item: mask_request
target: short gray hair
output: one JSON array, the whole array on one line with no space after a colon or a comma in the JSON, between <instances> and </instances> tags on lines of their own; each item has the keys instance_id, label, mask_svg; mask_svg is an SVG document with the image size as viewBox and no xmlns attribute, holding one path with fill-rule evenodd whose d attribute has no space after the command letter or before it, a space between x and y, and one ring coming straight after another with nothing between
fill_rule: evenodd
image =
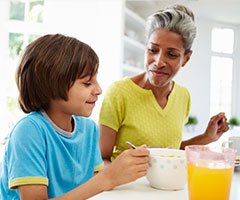
<instances>
[{"instance_id":1,"label":"short gray hair","mask_svg":"<svg viewBox=\"0 0 240 200\"><path fill-rule=\"evenodd\" d=\"M158 29L164 28L170 31L176 32L182 36L185 50L185 54L192 50L191 49L193 41L196 35L196 27L194 23L194 15L192 11L188 8L182 5L173 5L163 10L160 10L148 17L147 22L146 30L147 40L148 40L153 32Z\"/></svg>"}]
</instances>

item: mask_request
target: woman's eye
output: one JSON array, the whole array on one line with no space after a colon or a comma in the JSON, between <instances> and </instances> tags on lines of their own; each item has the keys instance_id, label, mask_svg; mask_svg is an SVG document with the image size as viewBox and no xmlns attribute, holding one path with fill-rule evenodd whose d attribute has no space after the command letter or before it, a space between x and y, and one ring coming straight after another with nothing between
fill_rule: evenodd
<instances>
[{"instance_id":1,"label":"woman's eye","mask_svg":"<svg viewBox=\"0 0 240 200\"><path fill-rule=\"evenodd\" d=\"M151 53L156 53L157 51L157 50L152 48L148 48L148 52Z\"/></svg>"},{"instance_id":2,"label":"woman's eye","mask_svg":"<svg viewBox=\"0 0 240 200\"><path fill-rule=\"evenodd\" d=\"M173 58L177 58L178 56L176 53L172 52L168 52L169 57Z\"/></svg>"}]
</instances>

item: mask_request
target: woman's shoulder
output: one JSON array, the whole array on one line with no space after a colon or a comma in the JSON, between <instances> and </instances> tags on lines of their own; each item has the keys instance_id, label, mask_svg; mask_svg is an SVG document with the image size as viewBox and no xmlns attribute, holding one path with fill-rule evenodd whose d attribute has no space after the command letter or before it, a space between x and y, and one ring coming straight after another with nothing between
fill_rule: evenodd
<instances>
[{"instance_id":1,"label":"woman's shoulder","mask_svg":"<svg viewBox=\"0 0 240 200\"><path fill-rule=\"evenodd\" d=\"M110 88L117 88L115 87L120 88L126 87L130 84L131 80L129 77L125 77L121 79L114 82L110 85Z\"/></svg>"},{"instance_id":2,"label":"woman's shoulder","mask_svg":"<svg viewBox=\"0 0 240 200\"><path fill-rule=\"evenodd\" d=\"M189 92L187 88L184 86L175 82L174 81L174 86L176 90L185 92Z\"/></svg>"},{"instance_id":3,"label":"woman's shoulder","mask_svg":"<svg viewBox=\"0 0 240 200\"><path fill-rule=\"evenodd\" d=\"M114 96L118 96L128 92L130 90L132 82L130 78L128 77L124 77L123 79L119 80L118 80L114 82L107 88L106 95Z\"/></svg>"},{"instance_id":4,"label":"woman's shoulder","mask_svg":"<svg viewBox=\"0 0 240 200\"><path fill-rule=\"evenodd\" d=\"M175 82L174 85L174 89L177 94L179 94L190 97L190 93L188 89L186 87Z\"/></svg>"}]
</instances>

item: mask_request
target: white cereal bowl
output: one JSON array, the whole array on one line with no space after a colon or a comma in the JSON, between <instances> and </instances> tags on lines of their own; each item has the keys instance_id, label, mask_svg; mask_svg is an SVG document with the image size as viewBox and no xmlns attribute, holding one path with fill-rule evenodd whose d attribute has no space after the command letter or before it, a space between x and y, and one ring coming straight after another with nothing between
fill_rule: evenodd
<instances>
[{"instance_id":1,"label":"white cereal bowl","mask_svg":"<svg viewBox=\"0 0 240 200\"><path fill-rule=\"evenodd\" d=\"M168 190L182 190L186 184L187 183L187 179L186 160L185 151L176 149L160 148L149 148L150 154L149 168L146 177L148 180L151 186L157 189Z\"/></svg>"}]
</instances>

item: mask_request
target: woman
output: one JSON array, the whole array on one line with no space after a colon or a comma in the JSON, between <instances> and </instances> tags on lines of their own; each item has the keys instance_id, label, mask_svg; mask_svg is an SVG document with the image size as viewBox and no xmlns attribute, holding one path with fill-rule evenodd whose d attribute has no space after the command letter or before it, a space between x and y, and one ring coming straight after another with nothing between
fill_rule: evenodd
<instances>
[{"instance_id":1,"label":"woman","mask_svg":"<svg viewBox=\"0 0 240 200\"><path fill-rule=\"evenodd\" d=\"M145 64L146 72L138 75L115 82L109 89L104 99L101 110L99 122L100 124L100 145L103 158L112 160L127 148L125 141L129 140L136 145L145 144L152 146L171 147L184 149L186 145L195 144L207 144L217 140L222 134L228 130L228 126L224 112L212 117L205 132L187 141L182 141L182 130L184 125L187 121L190 109L190 95L187 89L177 84L173 79L180 69L186 65L192 54L191 47L196 34L196 28L194 24L194 16L191 10L181 5L175 5L159 11L149 17L147 23L147 43L145 53Z\"/></svg>"}]
</instances>

